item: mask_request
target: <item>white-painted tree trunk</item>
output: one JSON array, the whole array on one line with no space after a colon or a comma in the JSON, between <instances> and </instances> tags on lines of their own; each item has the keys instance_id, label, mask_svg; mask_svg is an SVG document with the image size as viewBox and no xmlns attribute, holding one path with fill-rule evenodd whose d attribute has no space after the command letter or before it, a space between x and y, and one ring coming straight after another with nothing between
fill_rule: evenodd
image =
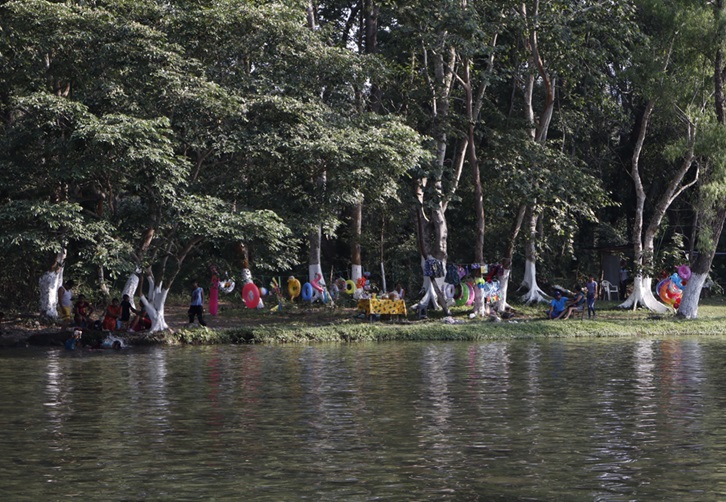
<instances>
[{"instance_id":1,"label":"white-painted tree trunk","mask_svg":"<svg viewBox=\"0 0 726 502\"><path fill-rule=\"evenodd\" d=\"M360 265L355 265L355 264L351 266L351 279L355 284L362 276L362 266Z\"/></svg>"},{"instance_id":2,"label":"white-painted tree trunk","mask_svg":"<svg viewBox=\"0 0 726 502\"><path fill-rule=\"evenodd\" d=\"M308 282L312 285L316 283L322 287L322 292L313 287L313 293L310 302L320 301L325 304L325 296L326 286L321 265L321 241L322 237L321 230L321 226L317 225L309 235L309 242L310 246L308 263L309 265L309 271ZM321 183L324 184L324 177Z\"/></svg>"},{"instance_id":3,"label":"white-painted tree trunk","mask_svg":"<svg viewBox=\"0 0 726 502\"><path fill-rule=\"evenodd\" d=\"M688 319L696 319L698 316L698 308L701 292L707 278L708 274L692 273L684 289L678 313Z\"/></svg>"},{"instance_id":4,"label":"white-painted tree trunk","mask_svg":"<svg viewBox=\"0 0 726 502\"><path fill-rule=\"evenodd\" d=\"M122 291L122 295L128 295L132 307L136 309L134 296L136 292L140 280L139 275L141 270L137 269L135 273L131 274L127 280Z\"/></svg>"},{"instance_id":5,"label":"white-painted tree trunk","mask_svg":"<svg viewBox=\"0 0 726 502\"><path fill-rule=\"evenodd\" d=\"M39 280L40 304L40 315L49 319L58 319L58 313L57 309L58 305L58 290L63 282L63 273L64 267L60 266L55 270L50 270L43 274Z\"/></svg>"},{"instance_id":6,"label":"white-painted tree trunk","mask_svg":"<svg viewBox=\"0 0 726 502\"><path fill-rule=\"evenodd\" d=\"M416 309L420 306L424 306L427 308L431 308L434 310L439 310L442 308L439 304L432 280L436 280L440 288L443 288L444 284L443 278L438 278L424 277L423 285L422 288L424 292L424 297L412 307Z\"/></svg>"},{"instance_id":7,"label":"white-painted tree trunk","mask_svg":"<svg viewBox=\"0 0 726 502\"><path fill-rule=\"evenodd\" d=\"M499 295L500 299L496 305L496 309L498 313L504 312L507 306L508 306L507 302L508 288L511 269L507 268L502 268L502 272L500 273L498 277L500 284L500 290Z\"/></svg>"},{"instance_id":8,"label":"white-painted tree trunk","mask_svg":"<svg viewBox=\"0 0 726 502\"><path fill-rule=\"evenodd\" d=\"M522 282L523 286L528 288L528 291L521 298L525 304L529 304L541 302L547 302L548 300L546 293L539 288L536 278L536 262L532 260L528 259L525 262L525 269L524 278Z\"/></svg>"},{"instance_id":9,"label":"white-painted tree trunk","mask_svg":"<svg viewBox=\"0 0 726 502\"><path fill-rule=\"evenodd\" d=\"M54 264L48 271L43 274L39 280L40 305L40 315L49 319L58 320L58 289L62 286L63 282L64 263L66 256L66 250L64 247L56 256Z\"/></svg>"},{"instance_id":10,"label":"white-painted tree trunk","mask_svg":"<svg viewBox=\"0 0 726 502\"><path fill-rule=\"evenodd\" d=\"M107 283L105 279L105 270L103 266L99 265L97 268L97 276L98 286L105 299L110 299L110 290Z\"/></svg>"},{"instance_id":11,"label":"white-painted tree trunk","mask_svg":"<svg viewBox=\"0 0 726 502\"><path fill-rule=\"evenodd\" d=\"M443 291L445 277L435 278L424 276L423 287L424 295L421 300L412 307L414 310L419 308L421 306L435 310L439 310L442 308L439 304L436 292L431 279L436 280L438 287ZM422 270L424 269L426 260L422 258L421 261ZM446 269L446 262L442 262L444 269Z\"/></svg>"},{"instance_id":12,"label":"white-painted tree trunk","mask_svg":"<svg viewBox=\"0 0 726 502\"><path fill-rule=\"evenodd\" d=\"M644 276L635 276L633 282L633 293L618 307L625 309L636 309L641 306L658 313L666 313L672 310L669 307L657 300L652 291L652 278Z\"/></svg>"},{"instance_id":13,"label":"white-painted tree trunk","mask_svg":"<svg viewBox=\"0 0 726 502\"><path fill-rule=\"evenodd\" d=\"M153 278L149 276L147 279L149 284L148 291L148 297L141 295L140 300L149 316L152 322L149 332L152 333L166 330L169 327L165 321L164 312L164 308L168 293L168 289L164 289L161 284L155 286Z\"/></svg>"}]
</instances>

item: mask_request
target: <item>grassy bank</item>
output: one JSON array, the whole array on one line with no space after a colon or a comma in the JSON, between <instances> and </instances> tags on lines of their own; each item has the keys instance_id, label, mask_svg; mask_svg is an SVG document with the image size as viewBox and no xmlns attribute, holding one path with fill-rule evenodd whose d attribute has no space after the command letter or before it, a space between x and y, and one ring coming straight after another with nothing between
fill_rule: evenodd
<instances>
[{"instance_id":1,"label":"grassy bank","mask_svg":"<svg viewBox=\"0 0 726 502\"><path fill-rule=\"evenodd\" d=\"M544 306L529 307L521 306L516 308L516 314L512 319L495 322L488 319L468 319L468 309L455 309L451 318L444 319L441 314L430 313L430 319L418 320L411 314L408 320L393 322L384 320L371 322L355 318L355 309L329 309L325 308L291 309L284 315L268 312L257 312L231 307L222 312L217 326L209 328L183 328L157 335L140 338L136 343L196 344L258 343L263 344L336 342L353 343L358 342L456 340L477 340L533 338L652 336L687 335L726 335L726 301L722 298L706 299L699 309L699 320L682 320L671 314L656 315L644 310L618 310L616 302L599 302L597 319L546 320L542 313Z\"/></svg>"}]
</instances>

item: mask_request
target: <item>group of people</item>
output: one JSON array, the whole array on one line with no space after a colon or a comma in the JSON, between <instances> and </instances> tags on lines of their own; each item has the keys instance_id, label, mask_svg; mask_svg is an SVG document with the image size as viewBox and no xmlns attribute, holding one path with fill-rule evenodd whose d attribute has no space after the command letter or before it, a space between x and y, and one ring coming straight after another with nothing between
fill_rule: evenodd
<instances>
[{"instance_id":1,"label":"group of people","mask_svg":"<svg viewBox=\"0 0 726 502\"><path fill-rule=\"evenodd\" d=\"M586 305L587 308L588 318L595 318L595 299L597 298L599 286L592 274L583 289L579 284L575 286L572 298L564 296L560 290L555 290L551 301L549 310L546 313L548 319L568 319L573 313L583 311Z\"/></svg>"},{"instance_id":2,"label":"group of people","mask_svg":"<svg viewBox=\"0 0 726 502\"><path fill-rule=\"evenodd\" d=\"M117 298L113 298L110 304L106 307L98 320L93 321L92 316L95 310L83 294L78 295L77 300L73 303L73 293L74 281L70 280L59 287L58 294L60 315L63 322L69 326L72 322L74 327L83 328L93 328L114 331L127 330L132 333L149 329L153 323L142 304L138 309L132 305L129 295L124 294L120 303ZM190 306L188 313L190 325L197 318L201 326L207 326L203 316L204 292L197 282L193 282ZM131 313L135 314L132 320Z\"/></svg>"},{"instance_id":3,"label":"group of people","mask_svg":"<svg viewBox=\"0 0 726 502\"><path fill-rule=\"evenodd\" d=\"M58 288L59 307L61 318L64 323L73 325L79 328L94 328L112 331L128 330L129 332L142 331L151 327L151 321L144 307L135 308L131 303L129 295L124 294L120 303L117 298L113 298L111 302L104 310L98 320L94 321L92 317L95 310L92 304L87 301L85 295L80 294L74 303L72 289L75 285L74 281L69 280ZM132 320L131 316L132 313L136 314Z\"/></svg>"}]
</instances>

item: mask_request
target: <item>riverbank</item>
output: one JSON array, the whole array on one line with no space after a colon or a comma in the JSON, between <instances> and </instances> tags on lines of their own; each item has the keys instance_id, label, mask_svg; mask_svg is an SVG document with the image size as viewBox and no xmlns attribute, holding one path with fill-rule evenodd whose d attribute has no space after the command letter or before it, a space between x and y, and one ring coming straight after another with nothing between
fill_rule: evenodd
<instances>
[{"instance_id":1,"label":"riverbank","mask_svg":"<svg viewBox=\"0 0 726 502\"><path fill-rule=\"evenodd\" d=\"M397 341L468 340L535 338L695 335L726 335L726 298L705 299L699 309L699 320L682 320L671 314L656 315L644 310L637 311L617 309L618 302L598 302L598 316L594 319L545 320L543 314L544 306L516 306L512 317L495 322L489 319L470 319L468 308L455 308L449 318L438 312L429 312L429 319L419 320L412 312L405 318L391 320L385 319L372 321L360 317L357 309L351 306L328 307L287 305L281 312L245 309L241 304L230 302L222 305L218 316L207 316L208 328L187 325L186 305L168 305L166 314L170 329L156 334L132 333L115 333L131 345L230 344L267 344L336 342L343 343ZM33 345L60 345L70 333L69 329L55 324L42 324L34 314L6 314L0 322L0 347L13 347ZM89 344L107 336L105 332L87 332L84 337Z\"/></svg>"}]
</instances>

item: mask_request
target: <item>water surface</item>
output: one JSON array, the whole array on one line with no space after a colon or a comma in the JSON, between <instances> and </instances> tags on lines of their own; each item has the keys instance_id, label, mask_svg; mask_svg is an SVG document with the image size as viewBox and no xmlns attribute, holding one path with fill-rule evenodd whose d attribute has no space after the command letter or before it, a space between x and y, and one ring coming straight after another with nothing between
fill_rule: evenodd
<instances>
[{"instance_id":1,"label":"water surface","mask_svg":"<svg viewBox=\"0 0 726 502\"><path fill-rule=\"evenodd\" d=\"M528 500L717 500L726 498L726 340L707 338L599 340L595 339L459 343L403 343L297 346L235 346L135 349L95 352L30 349L0 350L0 459L0 490L3 500Z\"/></svg>"}]
</instances>

